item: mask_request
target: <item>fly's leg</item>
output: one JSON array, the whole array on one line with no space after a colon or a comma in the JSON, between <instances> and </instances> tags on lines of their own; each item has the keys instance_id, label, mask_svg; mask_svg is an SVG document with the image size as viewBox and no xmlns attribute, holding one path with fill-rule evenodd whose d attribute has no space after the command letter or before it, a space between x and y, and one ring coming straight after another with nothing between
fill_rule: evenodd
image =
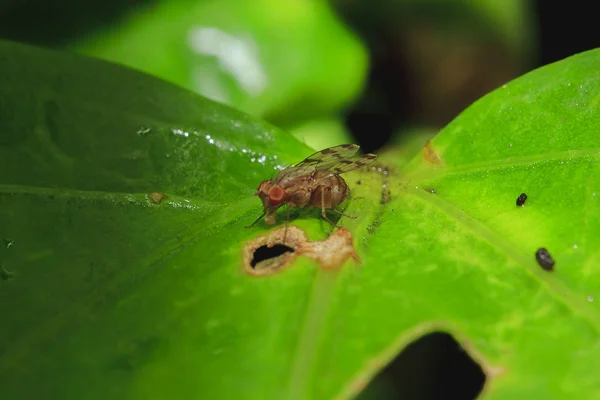
<instances>
[{"instance_id":1,"label":"fly's leg","mask_svg":"<svg viewBox=\"0 0 600 400\"><path fill-rule=\"evenodd\" d=\"M286 221L283 238L283 244L285 244L286 240L287 232L288 228L289 216L289 206L286 202Z\"/></svg>"},{"instance_id":2,"label":"fly's leg","mask_svg":"<svg viewBox=\"0 0 600 400\"><path fill-rule=\"evenodd\" d=\"M337 225L334 223L327 217L326 212L324 197L324 193L323 192L324 188L322 186L320 187L321 191L321 201L322 217L334 227Z\"/></svg>"},{"instance_id":3,"label":"fly's leg","mask_svg":"<svg viewBox=\"0 0 600 400\"><path fill-rule=\"evenodd\" d=\"M351 219L357 219L357 216L353 216L346 214L341 211L338 210L334 208L334 209L331 210L341 215Z\"/></svg>"},{"instance_id":4,"label":"fly's leg","mask_svg":"<svg viewBox=\"0 0 600 400\"><path fill-rule=\"evenodd\" d=\"M260 221L263 216L265 216L266 212L263 212L251 225L247 226L244 227L246 228L250 228L255 225L258 221Z\"/></svg>"},{"instance_id":5,"label":"fly's leg","mask_svg":"<svg viewBox=\"0 0 600 400\"><path fill-rule=\"evenodd\" d=\"M337 226L336 225L335 223L328 218L326 214L325 209L322 209L322 217L333 227Z\"/></svg>"}]
</instances>

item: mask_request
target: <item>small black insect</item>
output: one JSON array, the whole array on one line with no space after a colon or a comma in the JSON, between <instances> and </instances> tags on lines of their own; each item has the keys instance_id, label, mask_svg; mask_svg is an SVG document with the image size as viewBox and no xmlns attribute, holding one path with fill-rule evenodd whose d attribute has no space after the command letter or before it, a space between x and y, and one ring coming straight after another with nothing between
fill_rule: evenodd
<instances>
[{"instance_id":1,"label":"small black insect","mask_svg":"<svg viewBox=\"0 0 600 400\"><path fill-rule=\"evenodd\" d=\"M539 248L536 253L536 259L538 263L544 270L548 270L549 271L553 270L555 263L548 251L544 248Z\"/></svg>"},{"instance_id":2,"label":"small black insect","mask_svg":"<svg viewBox=\"0 0 600 400\"><path fill-rule=\"evenodd\" d=\"M516 205L519 206L523 206L525 203L527 199L527 195L525 193L521 193L518 197L516 201Z\"/></svg>"}]
</instances>

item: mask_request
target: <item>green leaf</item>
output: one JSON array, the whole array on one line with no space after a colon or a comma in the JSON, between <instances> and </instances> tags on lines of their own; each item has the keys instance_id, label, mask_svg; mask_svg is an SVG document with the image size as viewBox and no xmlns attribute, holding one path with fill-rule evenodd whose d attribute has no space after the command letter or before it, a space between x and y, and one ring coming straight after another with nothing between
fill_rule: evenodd
<instances>
[{"instance_id":1,"label":"green leaf","mask_svg":"<svg viewBox=\"0 0 600 400\"><path fill-rule=\"evenodd\" d=\"M251 196L260 181L272 177L277 167L301 160L312 152L291 136L243 114L144 75L99 61L0 42L0 71L5 80L0 87L0 237L10 244L0 250L1 267L13 275L0 281L0 390L3 398L252 398L345 398L355 394L409 342L428 332L441 330L453 333L488 374L485 391L488 399L597 398L600 389L594 374L599 364L598 257L598 152L596 100L600 89L598 51L587 52L523 76L477 102L430 142L429 148L408 161L402 149L393 148L381 155L375 168L343 175L354 193L345 212L359 218L338 220L352 233L361 264L349 261L341 268L327 269L301 255L287 268L270 276L254 276L244 270L242 250L249 240L284 226L285 213L280 213L275 228L259 223L252 229L244 229L260 212L259 200ZM318 218L320 211L293 212L290 224L304 229L310 240L321 240L329 234L329 226ZM545 271L535 262L537 248L545 246L556 260L555 271ZM525 207L517 207L514 200L523 191L529 196Z\"/></svg>"},{"instance_id":2,"label":"green leaf","mask_svg":"<svg viewBox=\"0 0 600 400\"><path fill-rule=\"evenodd\" d=\"M274 121L293 124L315 117L327 116L346 106L361 91L367 68L367 52L359 40L344 26L326 1L266 0L203 0L199 1L163 1L132 14L117 25L108 28L89 39L74 44L73 48L80 52L136 68L252 114Z\"/></svg>"},{"instance_id":3,"label":"green leaf","mask_svg":"<svg viewBox=\"0 0 600 400\"><path fill-rule=\"evenodd\" d=\"M598 172L600 118L597 111L600 82L597 73L600 51L594 50L545 67L507 84L475 103L429 143L438 160L426 150L398 172L403 182L390 190L397 195L381 215L377 232L365 244L373 261L360 272L346 270L346 281L331 313L336 316L336 331L345 333L343 342L327 337L322 348L332 348L320 365L320 372L338 364L349 375L362 368L353 385L347 385L345 393L350 393L407 343L426 332L439 329L453 333L482 365L488 376L486 397L495 399L540 398L597 398L600 388L593 372L598 366L599 309L600 282L595 273L599 267L598 249L600 182ZM544 271L536 261L536 250L547 247L557 264L553 272ZM514 201L524 191L529 197L524 207L517 207ZM320 386L324 393L337 391L327 381Z\"/></svg>"}]
</instances>

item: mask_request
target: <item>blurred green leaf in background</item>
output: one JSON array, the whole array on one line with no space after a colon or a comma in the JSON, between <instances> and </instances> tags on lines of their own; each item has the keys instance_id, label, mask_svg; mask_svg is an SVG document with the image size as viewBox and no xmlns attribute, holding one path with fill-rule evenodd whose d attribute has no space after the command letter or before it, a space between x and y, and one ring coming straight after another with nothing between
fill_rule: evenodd
<instances>
[{"instance_id":1,"label":"blurred green leaf in background","mask_svg":"<svg viewBox=\"0 0 600 400\"><path fill-rule=\"evenodd\" d=\"M327 116L349 105L363 87L367 64L366 50L357 38L343 25L326 0L201 0L197 1L162 1L147 7L127 17L116 25L99 32L91 38L74 44L72 48L77 51L120 63L154 75L249 113L279 124L291 124L311 118Z\"/></svg>"}]
</instances>

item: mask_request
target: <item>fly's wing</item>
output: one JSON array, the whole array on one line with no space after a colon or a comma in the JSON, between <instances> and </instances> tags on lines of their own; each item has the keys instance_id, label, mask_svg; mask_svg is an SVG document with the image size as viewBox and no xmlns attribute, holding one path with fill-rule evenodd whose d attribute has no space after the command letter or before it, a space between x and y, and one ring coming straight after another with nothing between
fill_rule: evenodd
<instances>
[{"instance_id":1,"label":"fly's wing","mask_svg":"<svg viewBox=\"0 0 600 400\"><path fill-rule=\"evenodd\" d=\"M378 157L374 154L369 154L358 155L348 158L339 160L335 163L328 164L323 166L319 165L316 170L327 170L332 174L337 175L357 169L372 163Z\"/></svg>"},{"instance_id":2,"label":"fly's wing","mask_svg":"<svg viewBox=\"0 0 600 400\"><path fill-rule=\"evenodd\" d=\"M374 154L356 155L360 147L354 144L346 144L325 149L315 153L299 163L280 172L275 179L276 183L300 176L307 175L317 170L322 171L330 171L332 175L336 175L356 169L371 163L378 157Z\"/></svg>"}]
</instances>

